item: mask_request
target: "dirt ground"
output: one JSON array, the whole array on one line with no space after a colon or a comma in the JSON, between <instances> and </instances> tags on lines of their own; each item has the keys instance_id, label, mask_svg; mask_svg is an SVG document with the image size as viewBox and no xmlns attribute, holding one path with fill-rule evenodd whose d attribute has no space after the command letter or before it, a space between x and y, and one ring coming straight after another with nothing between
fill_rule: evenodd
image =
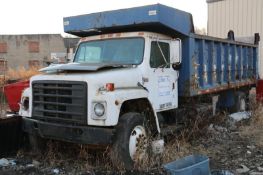
<instances>
[{"instance_id":1,"label":"dirt ground","mask_svg":"<svg viewBox=\"0 0 263 175\"><path fill-rule=\"evenodd\" d=\"M192 154L200 154L208 156L210 160L210 170L228 170L234 174L245 174L258 175L263 174L263 108L259 107L253 111L250 118L242 120L238 122L232 119L225 113L210 119L205 125L201 124L205 121L198 122L191 130L184 130L178 136L169 138L170 141L166 144L165 151L160 155L150 155L136 167L138 170L131 172L126 172L121 168L113 168L111 164L108 152L110 148L105 150L95 151L86 147L87 146L48 141L47 148L45 152L37 154L33 153L26 148L23 148L13 155L6 157L8 164L7 166L1 166L1 158L0 161L0 174L19 174L23 175L28 174L34 175L35 174L98 174L166 174L161 165L174 160Z\"/></svg>"}]
</instances>

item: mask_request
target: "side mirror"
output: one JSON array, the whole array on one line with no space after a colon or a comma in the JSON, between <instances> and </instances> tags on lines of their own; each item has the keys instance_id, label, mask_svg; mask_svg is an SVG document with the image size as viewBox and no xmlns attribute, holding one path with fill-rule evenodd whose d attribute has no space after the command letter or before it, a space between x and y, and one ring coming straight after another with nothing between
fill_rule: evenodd
<instances>
[{"instance_id":1,"label":"side mirror","mask_svg":"<svg viewBox=\"0 0 263 175\"><path fill-rule=\"evenodd\" d=\"M181 68L181 51L182 53L181 49L182 51L181 46L181 40L179 39L174 39L176 40L172 40L171 43L171 58L172 68L177 71Z\"/></svg>"},{"instance_id":2,"label":"side mirror","mask_svg":"<svg viewBox=\"0 0 263 175\"><path fill-rule=\"evenodd\" d=\"M181 69L181 62L174 62L176 63L172 63L172 68L177 71Z\"/></svg>"}]
</instances>

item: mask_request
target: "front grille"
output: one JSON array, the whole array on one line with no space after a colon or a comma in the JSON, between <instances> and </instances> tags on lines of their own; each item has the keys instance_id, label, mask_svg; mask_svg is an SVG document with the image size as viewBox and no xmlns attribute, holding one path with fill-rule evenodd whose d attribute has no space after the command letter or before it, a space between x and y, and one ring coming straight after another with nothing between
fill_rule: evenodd
<instances>
[{"instance_id":1,"label":"front grille","mask_svg":"<svg viewBox=\"0 0 263 175\"><path fill-rule=\"evenodd\" d=\"M87 85L85 82L71 81L33 81L32 85L33 93L33 102L32 117L39 120L53 122L61 123L80 124L87 124Z\"/></svg>"}]
</instances>

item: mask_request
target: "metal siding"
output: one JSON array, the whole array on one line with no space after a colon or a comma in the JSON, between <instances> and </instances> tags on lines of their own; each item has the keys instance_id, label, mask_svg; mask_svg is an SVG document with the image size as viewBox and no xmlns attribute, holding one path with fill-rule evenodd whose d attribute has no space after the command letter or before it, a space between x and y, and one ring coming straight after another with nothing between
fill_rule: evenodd
<instances>
[{"instance_id":1,"label":"metal siding","mask_svg":"<svg viewBox=\"0 0 263 175\"><path fill-rule=\"evenodd\" d=\"M232 18L227 18L228 20L228 24L226 25L230 26L230 30L233 30L234 28L233 24L234 25L233 21L234 23L234 17L235 19L234 13L235 7L232 5L233 1L233 0L230 1L226 1L228 2L228 10L229 16L232 16Z\"/></svg>"},{"instance_id":2,"label":"metal siding","mask_svg":"<svg viewBox=\"0 0 263 175\"><path fill-rule=\"evenodd\" d=\"M253 22L255 19L253 17L253 10L252 5L254 4L249 2L251 2L251 0L247 0L248 14L246 17L247 21L248 30L247 33L249 33L253 34L254 32L253 33L253 28L256 28L252 26ZM245 37L245 32L244 35Z\"/></svg>"},{"instance_id":3,"label":"metal siding","mask_svg":"<svg viewBox=\"0 0 263 175\"><path fill-rule=\"evenodd\" d=\"M254 20L251 20L252 25L250 26L251 30L252 33L254 30L257 30L257 16L256 18L257 12L257 6L254 7L251 3L251 8L250 6L252 14L252 19Z\"/></svg>"},{"instance_id":4,"label":"metal siding","mask_svg":"<svg viewBox=\"0 0 263 175\"><path fill-rule=\"evenodd\" d=\"M260 33L262 39L263 35L263 0L225 0L211 3L208 3L208 35L222 38L226 38L228 30L233 30L235 33L235 37L243 37L254 36L254 33ZM263 78L263 64L260 63L263 63L262 56L260 56L259 65L260 65L259 70L260 77ZM260 48L257 52L261 55L263 53L262 42L261 40L259 47ZM251 54L250 52L245 54ZM253 55L255 54L253 51Z\"/></svg>"},{"instance_id":5,"label":"metal siding","mask_svg":"<svg viewBox=\"0 0 263 175\"><path fill-rule=\"evenodd\" d=\"M240 33L242 31L243 19L242 21L243 17L242 15L243 15L242 11L243 5L243 3L238 3L237 5L238 9L237 18L238 18L237 23L237 33Z\"/></svg>"},{"instance_id":6,"label":"metal siding","mask_svg":"<svg viewBox=\"0 0 263 175\"><path fill-rule=\"evenodd\" d=\"M222 33L219 34L222 36L224 31L221 31L220 28L224 26L225 26L226 22L225 24L226 20L226 16L225 12L223 12L221 13L222 17L219 19L221 19L219 23L217 23L218 25L217 30ZM220 10L226 8L222 5L225 5L222 3L220 3L218 4L219 8L219 12ZM215 21L217 21L216 17L218 16L215 14L214 13L214 17ZM225 37L225 34L224 35Z\"/></svg>"},{"instance_id":7,"label":"metal siding","mask_svg":"<svg viewBox=\"0 0 263 175\"><path fill-rule=\"evenodd\" d=\"M261 1L258 2L257 11L257 16L256 14L257 18L257 21L261 21L260 20L262 15L262 10L260 9L263 9L263 2ZM260 31L261 26L261 23L259 23L257 22L257 30ZM263 22L262 24L263 25Z\"/></svg>"},{"instance_id":8,"label":"metal siding","mask_svg":"<svg viewBox=\"0 0 263 175\"><path fill-rule=\"evenodd\" d=\"M214 6L210 6L212 7L208 8L207 12L208 10L208 14L210 14L208 17L209 24L208 22L207 25L207 29L208 33L211 33L211 31L210 31L213 25L214 24L212 24L214 20L213 21L213 17L214 13L212 13L213 9Z\"/></svg>"},{"instance_id":9,"label":"metal siding","mask_svg":"<svg viewBox=\"0 0 263 175\"><path fill-rule=\"evenodd\" d=\"M239 35L243 36L244 33L248 33L248 28L250 24L249 25L248 18L249 13L248 8L248 1L246 0L244 0L244 4L243 9L242 11L247 13L243 13L243 23L242 27L243 26L240 34Z\"/></svg>"}]
</instances>

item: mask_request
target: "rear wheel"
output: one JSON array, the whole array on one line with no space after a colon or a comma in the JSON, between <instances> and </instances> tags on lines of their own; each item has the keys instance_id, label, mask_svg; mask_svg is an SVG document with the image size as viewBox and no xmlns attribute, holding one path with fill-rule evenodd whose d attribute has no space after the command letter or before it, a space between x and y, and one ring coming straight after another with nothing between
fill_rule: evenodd
<instances>
[{"instance_id":1,"label":"rear wheel","mask_svg":"<svg viewBox=\"0 0 263 175\"><path fill-rule=\"evenodd\" d=\"M146 129L144 126L144 122L143 124L144 119L142 115L138 113L126 113L120 118L119 123L117 127L117 131L115 139L113 146L113 155L112 159L114 164L117 166L121 163L124 167L126 169L133 169L135 161L136 162L142 160L145 154L146 154L147 144L147 136Z\"/></svg>"}]
</instances>

